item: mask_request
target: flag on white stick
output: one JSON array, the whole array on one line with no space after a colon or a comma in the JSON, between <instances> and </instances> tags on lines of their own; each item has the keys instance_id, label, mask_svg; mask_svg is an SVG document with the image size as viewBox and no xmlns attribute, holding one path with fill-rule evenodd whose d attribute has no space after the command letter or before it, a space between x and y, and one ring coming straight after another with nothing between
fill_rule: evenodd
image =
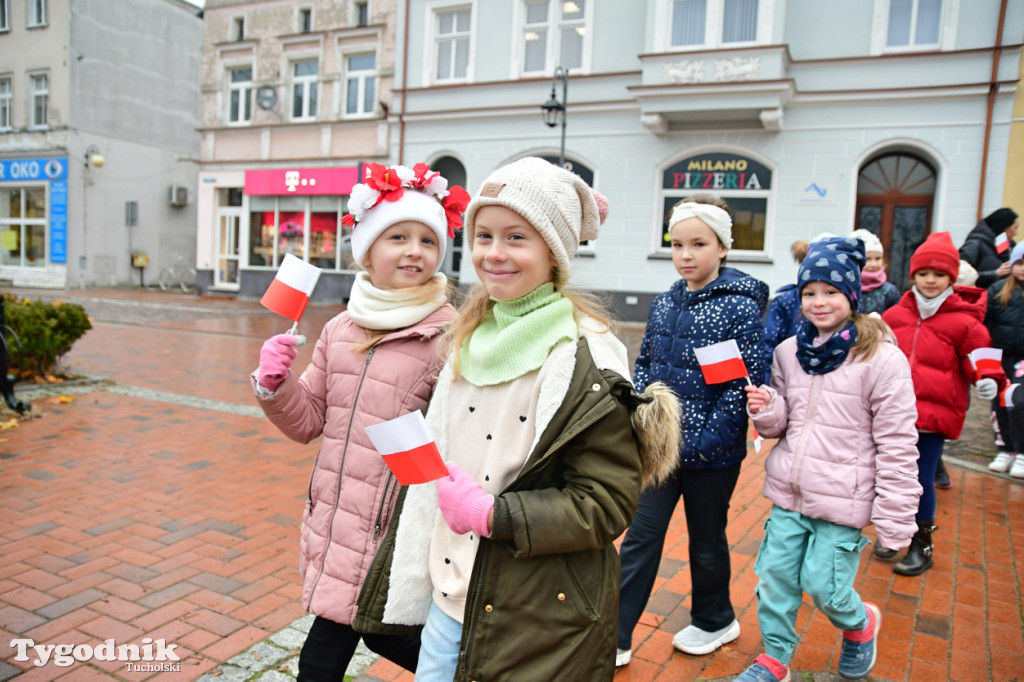
<instances>
[{"instance_id":1,"label":"flag on white stick","mask_svg":"<svg viewBox=\"0 0 1024 682\"><path fill-rule=\"evenodd\" d=\"M693 349L699 363L706 383L710 384L721 383L735 379L747 377L748 373L737 343L735 339L731 339L711 345Z\"/></svg>"},{"instance_id":2,"label":"flag on white stick","mask_svg":"<svg viewBox=\"0 0 1024 682\"><path fill-rule=\"evenodd\" d=\"M988 371L999 371L1001 367L1002 349L987 347L980 347L969 353L968 357L977 374Z\"/></svg>"},{"instance_id":3,"label":"flag on white stick","mask_svg":"<svg viewBox=\"0 0 1024 682\"><path fill-rule=\"evenodd\" d=\"M310 299L321 272L320 268L316 267L289 253L285 257L274 279L259 302L272 311L296 322L299 321Z\"/></svg>"},{"instance_id":4,"label":"flag on white stick","mask_svg":"<svg viewBox=\"0 0 1024 682\"><path fill-rule=\"evenodd\" d=\"M391 420L365 428L365 432L401 485L419 484L435 480L449 474L441 457L435 442L428 429L421 411L414 411Z\"/></svg>"},{"instance_id":5,"label":"flag on white stick","mask_svg":"<svg viewBox=\"0 0 1024 682\"><path fill-rule=\"evenodd\" d=\"M1000 406L1008 408L1014 408L1013 395L1020 384L1010 384L1000 395L999 399L1000 401Z\"/></svg>"},{"instance_id":6,"label":"flag on white stick","mask_svg":"<svg viewBox=\"0 0 1024 682\"><path fill-rule=\"evenodd\" d=\"M757 432L756 428L752 428L752 435L754 436L753 445L756 453L760 453L764 438Z\"/></svg>"},{"instance_id":7,"label":"flag on white stick","mask_svg":"<svg viewBox=\"0 0 1024 682\"><path fill-rule=\"evenodd\" d=\"M1000 232L996 237L994 243L997 254L1001 254L1010 248L1010 244L1005 232Z\"/></svg>"}]
</instances>

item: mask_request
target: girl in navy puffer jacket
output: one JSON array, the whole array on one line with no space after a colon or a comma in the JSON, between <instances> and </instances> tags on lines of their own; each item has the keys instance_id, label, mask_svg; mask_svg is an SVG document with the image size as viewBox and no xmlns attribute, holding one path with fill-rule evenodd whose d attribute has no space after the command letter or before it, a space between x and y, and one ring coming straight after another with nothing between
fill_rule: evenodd
<instances>
[{"instance_id":1,"label":"girl in navy puffer jacket","mask_svg":"<svg viewBox=\"0 0 1024 682\"><path fill-rule=\"evenodd\" d=\"M735 269L721 266L732 243L731 220L727 205L712 195L698 194L677 204L670 217L673 262L682 279L654 300L636 364L634 381L638 390L657 380L668 384L679 394L683 408L679 471L665 483L642 493L638 511L621 546L622 578L619 615L618 665L626 664L630 657L632 633L651 593L672 513L682 496L687 519L692 587L692 624L675 635L673 646L689 654L707 654L740 635L729 596L730 562L726 535L727 511L746 450L747 414L743 379L710 385L705 383L694 349L735 338L752 381L761 383L766 371L763 318L768 296L768 285Z\"/></svg>"}]
</instances>

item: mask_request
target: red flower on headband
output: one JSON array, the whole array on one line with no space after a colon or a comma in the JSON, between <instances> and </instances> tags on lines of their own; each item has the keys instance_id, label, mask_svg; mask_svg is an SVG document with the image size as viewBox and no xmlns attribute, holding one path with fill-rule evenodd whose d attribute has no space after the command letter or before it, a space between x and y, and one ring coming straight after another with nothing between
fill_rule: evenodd
<instances>
[{"instance_id":1,"label":"red flower on headband","mask_svg":"<svg viewBox=\"0 0 1024 682\"><path fill-rule=\"evenodd\" d=\"M404 193L403 180L396 169L387 167L376 163L368 163L365 184L370 188L381 193L374 207L382 200L394 202L399 200Z\"/></svg>"},{"instance_id":2,"label":"red flower on headband","mask_svg":"<svg viewBox=\"0 0 1024 682\"><path fill-rule=\"evenodd\" d=\"M411 188L422 189L428 186L431 181L440 175L436 170L432 172L427 164L421 162L413 165L414 179L407 184Z\"/></svg>"},{"instance_id":3,"label":"red flower on headband","mask_svg":"<svg viewBox=\"0 0 1024 682\"><path fill-rule=\"evenodd\" d=\"M456 185L449 188L448 194L441 202L445 212L448 225L448 236L454 238L454 230L459 229L463 226L462 215L465 211L470 200L470 195L461 187Z\"/></svg>"}]
</instances>

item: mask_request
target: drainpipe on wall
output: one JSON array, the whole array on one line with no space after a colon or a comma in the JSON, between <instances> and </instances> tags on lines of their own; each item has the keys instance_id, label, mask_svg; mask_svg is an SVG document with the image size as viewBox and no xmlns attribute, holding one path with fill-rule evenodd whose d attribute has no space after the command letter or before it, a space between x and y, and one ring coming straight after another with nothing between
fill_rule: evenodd
<instances>
[{"instance_id":1,"label":"drainpipe on wall","mask_svg":"<svg viewBox=\"0 0 1024 682\"><path fill-rule=\"evenodd\" d=\"M404 115L406 107L406 96L408 65L409 37L409 24L410 0L405 0L405 13L403 30L404 34L403 39L403 59L401 93L401 109L399 113L399 134L398 157L398 164L402 166L404 157L404 142L405 124ZM1005 12L1005 0L1003 0Z\"/></svg>"},{"instance_id":2,"label":"drainpipe on wall","mask_svg":"<svg viewBox=\"0 0 1024 682\"><path fill-rule=\"evenodd\" d=\"M976 220L981 220L983 213L987 166L988 161L994 105L998 87L998 68L1001 55L1001 44L1007 4L1007 0L1002 0L992 61L992 70L990 79L984 137Z\"/></svg>"}]
</instances>

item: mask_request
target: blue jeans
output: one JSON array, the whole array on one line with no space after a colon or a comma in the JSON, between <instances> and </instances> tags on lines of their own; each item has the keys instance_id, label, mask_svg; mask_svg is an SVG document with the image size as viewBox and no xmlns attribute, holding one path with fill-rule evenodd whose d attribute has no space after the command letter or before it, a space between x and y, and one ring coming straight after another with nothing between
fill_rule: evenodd
<instances>
[{"instance_id":1,"label":"blue jeans","mask_svg":"<svg viewBox=\"0 0 1024 682\"><path fill-rule=\"evenodd\" d=\"M421 635L421 645L416 673L416 682L452 682L457 668L463 625L446 614L432 602Z\"/></svg>"},{"instance_id":2,"label":"blue jeans","mask_svg":"<svg viewBox=\"0 0 1024 682\"><path fill-rule=\"evenodd\" d=\"M841 630L859 630L866 626L867 615L860 597L853 586L859 565L860 552L868 542L858 529L804 516L800 513L774 506L765 527L765 534L755 565L755 572L759 578L757 589L759 625L767 654L786 665L791 661L798 640L795 625L804 590L812 598L816 606Z\"/></svg>"}]
</instances>

